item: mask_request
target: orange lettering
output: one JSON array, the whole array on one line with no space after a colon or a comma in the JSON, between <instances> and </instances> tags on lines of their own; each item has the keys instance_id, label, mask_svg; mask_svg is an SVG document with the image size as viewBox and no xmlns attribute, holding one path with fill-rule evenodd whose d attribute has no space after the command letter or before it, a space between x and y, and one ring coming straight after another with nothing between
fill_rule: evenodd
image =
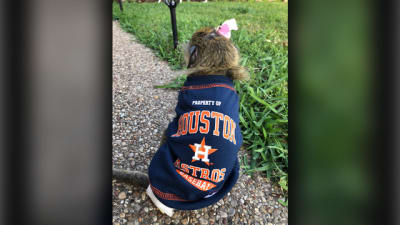
<instances>
[{"instance_id":1,"label":"orange lettering","mask_svg":"<svg viewBox=\"0 0 400 225\"><path fill-rule=\"evenodd\" d=\"M202 111L201 113L200 122L206 125L204 126L205 127L201 126L200 127L200 133L207 134L209 133L209 129L210 123L208 119L205 119L205 116L210 117L210 111Z\"/></svg>"},{"instance_id":2,"label":"orange lettering","mask_svg":"<svg viewBox=\"0 0 400 225\"><path fill-rule=\"evenodd\" d=\"M179 168L180 160L181 159L177 159L174 164L175 167L178 168Z\"/></svg>"},{"instance_id":3,"label":"orange lettering","mask_svg":"<svg viewBox=\"0 0 400 225\"><path fill-rule=\"evenodd\" d=\"M219 173L220 175L219 170L220 169L213 169L212 171L211 180L214 182L218 182L219 180L219 175L220 177Z\"/></svg>"},{"instance_id":4,"label":"orange lettering","mask_svg":"<svg viewBox=\"0 0 400 225\"><path fill-rule=\"evenodd\" d=\"M201 174L200 178L210 180L209 175L209 170L204 168L201 168Z\"/></svg>"},{"instance_id":5,"label":"orange lettering","mask_svg":"<svg viewBox=\"0 0 400 225\"><path fill-rule=\"evenodd\" d=\"M181 116L179 119L178 124L178 128L176 133L171 136L173 137L179 137L181 134L182 125L182 121L183 117Z\"/></svg>"},{"instance_id":6,"label":"orange lettering","mask_svg":"<svg viewBox=\"0 0 400 225\"><path fill-rule=\"evenodd\" d=\"M225 114L224 119L223 135L223 137L226 139L228 139L230 135L230 117L226 115Z\"/></svg>"},{"instance_id":7,"label":"orange lettering","mask_svg":"<svg viewBox=\"0 0 400 225\"><path fill-rule=\"evenodd\" d=\"M189 126L189 133L192 134L197 133L198 131L198 127L200 111L199 110L197 111L191 111L189 115L190 119ZM193 123L193 119L194 113L196 117L195 120L195 124L193 129L192 127Z\"/></svg>"},{"instance_id":8,"label":"orange lettering","mask_svg":"<svg viewBox=\"0 0 400 225\"><path fill-rule=\"evenodd\" d=\"M205 190L206 188L206 182L203 182L203 183L200 187L201 190Z\"/></svg>"},{"instance_id":9,"label":"orange lettering","mask_svg":"<svg viewBox=\"0 0 400 225\"><path fill-rule=\"evenodd\" d=\"M223 118L223 114L221 113L212 111L211 113L211 117L214 118L215 118L215 128L213 133L214 134L212 135L219 136L219 122L220 118L222 120Z\"/></svg>"},{"instance_id":10,"label":"orange lettering","mask_svg":"<svg viewBox=\"0 0 400 225\"><path fill-rule=\"evenodd\" d=\"M201 170L200 169L199 167L191 166L190 164L189 168L193 170L192 175L193 176L197 177L197 172Z\"/></svg>"},{"instance_id":11,"label":"orange lettering","mask_svg":"<svg viewBox=\"0 0 400 225\"><path fill-rule=\"evenodd\" d=\"M182 120L182 128L180 129L181 131L181 135L186 135L188 131L188 113L186 113L182 115L183 119Z\"/></svg>"},{"instance_id":12,"label":"orange lettering","mask_svg":"<svg viewBox=\"0 0 400 225\"><path fill-rule=\"evenodd\" d=\"M212 182L204 181L200 180L195 178L191 176L186 174L179 170L176 170L179 175L180 175L191 184L198 189L202 191L207 191L215 187L217 186L211 183Z\"/></svg>"},{"instance_id":13,"label":"orange lettering","mask_svg":"<svg viewBox=\"0 0 400 225\"><path fill-rule=\"evenodd\" d=\"M222 182L220 181L224 180L225 172L226 172L226 168L223 168L219 171L221 171L218 182Z\"/></svg>"},{"instance_id":14,"label":"orange lettering","mask_svg":"<svg viewBox=\"0 0 400 225\"><path fill-rule=\"evenodd\" d=\"M189 172L188 166L189 167L187 164L183 163L182 162L181 167L186 173L190 173Z\"/></svg>"},{"instance_id":15,"label":"orange lettering","mask_svg":"<svg viewBox=\"0 0 400 225\"><path fill-rule=\"evenodd\" d=\"M235 123L231 118L230 122L231 120L231 132L229 140L235 144L236 145L235 135L235 131L236 125Z\"/></svg>"}]
</instances>

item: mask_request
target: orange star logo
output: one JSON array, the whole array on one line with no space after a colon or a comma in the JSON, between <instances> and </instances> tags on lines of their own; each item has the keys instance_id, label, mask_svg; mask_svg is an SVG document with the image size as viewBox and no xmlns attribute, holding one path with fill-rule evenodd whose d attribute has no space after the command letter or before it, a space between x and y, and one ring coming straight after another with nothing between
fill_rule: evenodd
<instances>
[{"instance_id":1,"label":"orange star logo","mask_svg":"<svg viewBox=\"0 0 400 225\"><path fill-rule=\"evenodd\" d=\"M200 160L209 165L211 164L207 156L218 150L216 149L214 149L209 146L205 144L205 138L204 136L200 144L194 143L196 144L192 145L190 144L189 146L195 154L192 158L192 162Z\"/></svg>"}]
</instances>

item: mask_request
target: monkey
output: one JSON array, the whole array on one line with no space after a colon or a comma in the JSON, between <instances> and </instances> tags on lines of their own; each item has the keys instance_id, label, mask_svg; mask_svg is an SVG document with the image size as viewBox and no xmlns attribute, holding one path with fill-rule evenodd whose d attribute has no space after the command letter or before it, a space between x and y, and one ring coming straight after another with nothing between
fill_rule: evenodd
<instances>
[{"instance_id":1,"label":"monkey","mask_svg":"<svg viewBox=\"0 0 400 225\"><path fill-rule=\"evenodd\" d=\"M239 60L240 58L238 50L230 40L218 34L216 29L211 27L207 27L201 29L194 33L189 44L185 49L184 56L185 61L188 66L188 76L204 75L213 74L225 75L234 80L245 80L249 79L248 73L243 67L239 65Z\"/></svg>"},{"instance_id":2,"label":"monkey","mask_svg":"<svg viewBox=\"0 0 400 225\"><path fill-rule=\"evenodd\" d=\"M162 136L158 150L153 157L148 168L148 174L132 171L113 169L113 176L116 180L127 182L146 188L146 193L162 213L172 216L175 209L188 210L202 208L215 203L231 190L233 186L237 181L239 173L239 166L237 155L243 140L239 126L239 97L234 88L233 81L249 80L249 75L245 68L240 65L240 57L239 50L230 39L230 31L236 27L236 20L230 19L217 28L209 27L201 28L194 33L184 50L184 56L188 77L180 91L176 108L177 115L169 125Z\"/></svg>"}]
</instances>

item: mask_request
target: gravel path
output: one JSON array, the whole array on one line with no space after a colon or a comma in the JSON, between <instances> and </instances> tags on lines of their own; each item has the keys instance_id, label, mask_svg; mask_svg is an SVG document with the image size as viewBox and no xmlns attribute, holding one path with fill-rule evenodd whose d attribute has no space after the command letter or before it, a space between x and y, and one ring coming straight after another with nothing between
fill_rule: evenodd
<instances>
[{"instance_id":1,"label":"gravel path","mask_svg":"<svg viewBox=\"0 0 400 225\"><path fill-rule=\"evenodd\" d=\"M152 86L167 83L180 74L179 71L172 71L165 62L159 60L151 51L135 41L133 36L122 31L117 21L113 21L113 167L146 172L151 159L157 149L163 131L175 115L174 110L178 92L164 89L157 89ZM216 204L199 210L187 211L176 211L172 218L159 212L147 196L144 189L136 187L113 180L113 225L125 224L129 225L138 224L152 224L156 225L171 224L257 224L262 225L287 224L288 210L279 203L278 199L282 197L278 188L270 183L264 177L256 175L252 178L242 172L238 182L231 192Z\"/></svg>"}]
</instances>

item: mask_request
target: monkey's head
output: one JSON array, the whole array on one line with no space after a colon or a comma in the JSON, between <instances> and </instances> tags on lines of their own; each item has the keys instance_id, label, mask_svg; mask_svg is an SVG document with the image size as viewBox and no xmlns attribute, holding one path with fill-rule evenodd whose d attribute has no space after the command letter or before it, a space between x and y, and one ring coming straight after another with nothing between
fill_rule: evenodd
<instances>
[{"instance_id":1,"label":"monkey's head","mask_svg":"<svg viewBox=\"0 0 400 225\"><path fill-rule=\"evenodd\" d=\"M248 78L248 73L243 67L239 65L239 60L240 58L238 49L234 45L231 40L218 33L215 28L207 27L198 30L193 35L189 43L185 52L185 60L188 66L189 75L225 75L234 80L243 80Z\"/></svg>"}]
</instances>

